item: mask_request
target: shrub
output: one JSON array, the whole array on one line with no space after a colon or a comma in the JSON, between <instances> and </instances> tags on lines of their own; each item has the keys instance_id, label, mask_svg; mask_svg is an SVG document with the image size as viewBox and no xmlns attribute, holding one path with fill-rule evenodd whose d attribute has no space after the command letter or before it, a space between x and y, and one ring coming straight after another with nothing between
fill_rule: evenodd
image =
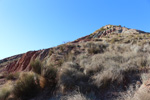
<instances>
[{"instance_id":1,"label":"shrub","mask_svg":"<svg viewBox=\"0 0 150 100\"><path fill-rule=\"evenodd\" d=\"M47 66L43 69L42 73L42 77L40 79L40 84L42 87L43 89L46 85L47 88L54 88L56 86L57 80L56 81L57 73L57 69L52 65L48 66Z\"/></svg>"},{"instance_id":2,"label":"shrub","mask_svg":"<svg viewBox=\"0 0 150 100\"><path fill-rule=\"evenodd\" d=\"M132 41L130 39L126 39L122 42L125 43L130 43Z\"/></svg>"},{"instance_id":3,"label":"shrub","mask_svg":"<svg viewBox=\"0 0 150 100\"><path fill-rule=\"evenodd\" d=\"M50 80L54 80L56 77L57 73L57 69L52 65L48 66L46 66L42 73L42 76Z\"/></svg>"},{"instance_id":4,"label":"shrub","mask_svg":"<svg viewBox=\"0 0 150 100\"><path fill-rule=\"evenodd\" d=\"M70 62L66 62L68 63L63 64L61 71L60 69L59 78L59 85L62 86L63 90L62 88L62 92L65 91L72 90L76 88L77 87L82 90L84 88L82 87L88 84L84 84L85 81L89 81L86 79L86 77L83 72L79 70L79 66L77 64ZM86 89L85 87L84 89Z\"/></svg>"},{"instance_id":5,"label":"shrub","mask_svg":"<svg viewBox=\"0 0 150 100\"><path fill-rule=\"evenodd\" d=\"M0 91L0 100L6 100L6 99L9 95L11 91L7 88L5 87L6 88L2 88Z\"/></svg>"},{"instance_id":6,"label":"shrub","mask_svg":"<svg viewBox=\"0 0 150 100\"><path fill-rule=\"evenodd\" d=\"M11 73L7 75L6 78L8 80L14 80L15 78L13 74Z\"/></svg>"},{"instance_id":7,"label":"shrub","mask_svg":"<svg viewBox=\"0 0 150 100\"><path fill-rule=\"evenodd\" d=\"M86 75L90 75L90 76L94 74L103 70L104 68L103 63L102 65L103 61L102 63L103 59L102 60L100 56L100 59L97 60L93 58L96 58L96 55L94 55L91 60L91 61L86 62L88 61L84 62L85 63L86 63L84 68L84 72ZM81 62L84 63L82 62L86 60L82 60Z\"/></svg>"},{"instance_id":8,"label":"shrub","mask_svg":"<svg viewBox=\"0 0 150 100\"><path fill-rule=\"evenodd\" d=\"M41 74L42 67L42 63L38 60L34 60L36 61L32 61L30 65L32 68L33 72L38 73L36 74Z\"/></svg>"},{"instance_id":9,"label":"shrub","mask_svg":"<svg viewBox=\"0 0 150 100\"><path fill-rule=\"evenodd\" d=\"M9 82L5 84L0 90L0 100L6 100L7 98L11 93L13 89L13 87L11 83Z\"/></svg>"},{"instance_id":10,"label":"shrub","mask_svg":"<svg viewBox=\"0 0 150 100\"><path fill-rule=\"evenodd\" d=\"M120 41L119 38L112 38L110 41L110 43L114 43Z\"/></svg>"},{"instance_id":11,"label":"shrub","mask_svg":"<svg viewBox=\"0 0 150 100\"><path fill-rule=\"evenodd\" d=\"M85 46L87 50L88 53L91 54L95 54L104 52L105 48L106 50L106 45L104 44L98 43L90 42L85 45Z\"/></svg>"},{"instance_id":12,"label":"shrub","mask_svg":"<svg viewBox=\"0 0 150 100\"><path fill-rule=\"evenodd\" d=\"M64 57L63 59L59 59L56 64L56 65L60 67L64 62Z\"/></svg>"},{"instance_id":13,"label":"shrub","mask_svg":"<svg viewBox=\"0 0 150 100\"><path fill-rule=\"evenodd\" d=\"M19 78L19 74L21 73L18 72L14 72L16 73L11 73L7 75L6 76L7 81L8 80L12 80L17 79Z\"/></svg>"},{"instance_id":14,"label":"shrub","mask_svg":"<svg viewBox=\"0 0 150 100\"><path fill-rule=\"evenodd\" d=\"M126 52L120 53L119 50L115 51L117 49L112 50L111 48L112 51L110 52L108 51L101 54L97 54L91 57L93 59L87 63L90 63L83 69L86 70L86 73L91 72L90 76L92 76L93 82L96 86L100 88L104 88L108 86L110 86L110 84L114 84L115 83L120 84L122 83L124 78L126 78L132 80L129 75L130 75L131 73L133 78L136 74L136 73L140 67L144 67L149 66L149 60L147 59L149 56L149 54L137 53L139 54L129 51L130 52ZM130 84L129 81L128 84ZM137 77L139 77L138 75Z\"/></svg>"},{"instance_id":15,"label":"shrub","mask_svg":"<svg viewBox=\"0 0 150 100\"><path fill-rule=\"evenodd\" d=\"M74 93L61 97L61 99L59 100L91 100L89 99L82 94L80 93Z\"/></svg>"},{"instance_id":16,"label":"shrub","mask_svg":"<svg viewBox=\"0 0 150 100\"><path fill-rule=\"evenodd\" d=\"M123 79L124 76L122 75L121 71L114 70L112 69L108 69L110 70L106 70L93 76L92 79L93 79L93 83L99 88L107 88L105 87L110 86L110 84L114 83L114 82L118 84L122 83Z\"/></svg>"},{"instance_id":17,"label":"shrub","mask_svg":"<svg viewBox=\"0 0 150 100\"><path fill-rule=\"evenodd\" d=\"M55 69L53 65L45 66L43 66L41 62L36 60L37 61L32 62L31 65L33 69L32 68L33 72L34 72L41 75L39 79L39 83L41 88L43 88L48 87L46 88L50 87L49 88L53 86L54 86L54 83L56 86L56 79L57 71L56 67ZM59 61L58 63L60 63Z\"/></svg>"},{"instance_id":18,"label":"shrub","mask_svg":"<svg viewBox=\"0 0 150 100\"><path fill-rule=\"evenodd\" d=\"M35 96L39 91L39 87L36 82L35 78L37 77L35 74L31 73L25 73L24 77L20 77L20 79L16 81L15 85L14 86L13 92L15 96L15 97L19 98L23 100L26 100L30 98Z\"/></svg>"}]
</instances>

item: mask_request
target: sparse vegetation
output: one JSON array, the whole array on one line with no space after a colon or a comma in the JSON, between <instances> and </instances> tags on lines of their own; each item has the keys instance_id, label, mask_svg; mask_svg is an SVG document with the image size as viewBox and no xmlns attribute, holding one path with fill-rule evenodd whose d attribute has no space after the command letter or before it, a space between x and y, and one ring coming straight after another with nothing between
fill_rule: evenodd
<instances>
[{"instance_id":1,"label":"sparse vegetation","mask_svg":"<svg viewBox=\"0 0 150 100\"><path fill-rule=\"evenodd\" d=\"M101 28L96 31L104 31L106 29L102 27L103 28Z\"/></svg>"},{"instance_id":2,"label":"sparse vegetation","mask_svg":"<svg viewBox=\"0 0 150 100\"><path fill-rule=\"evenodd\" d=\"M41 55L35 58L30 64L32 68L32 72L22 72L18 74L12 73L2 76L1 79L6 79L12 81L14 85L10 84L11 88L0 88L0 98L4 99L12 95L18 99L25 100L33 97L37 95L37 93L41 93L46 90L49 93L46 95L51 96L49 100L57 95L60 100L110 100L114 99L123 100L150 100L149 93L145 90L140 89L148 79L149 81L150 51L150 39L149 41L150 36L149 34L145 34L131 33L133 34L126 33L122 33L118 34L114 33L108 35L100 38L96 38L89 41L77 43L69 43L58 46L49 50L48 53L43 54L45 58L42 58ZM120 27L122 26L110 26L108 27L103 27L95 32L103 31L105 30L109 32L109 28ZM133 90L129 89L130 86L133 86ZM95 95L90 98L89 94ZM93 34L88 37L89 40L93 35ZM108 94L113 97L108 98ZM124 94L120 96L120 92ZM78 91L75 94L74 91ZM128 93L126 92L131 91Z\"/></svg>"}]
</instances>

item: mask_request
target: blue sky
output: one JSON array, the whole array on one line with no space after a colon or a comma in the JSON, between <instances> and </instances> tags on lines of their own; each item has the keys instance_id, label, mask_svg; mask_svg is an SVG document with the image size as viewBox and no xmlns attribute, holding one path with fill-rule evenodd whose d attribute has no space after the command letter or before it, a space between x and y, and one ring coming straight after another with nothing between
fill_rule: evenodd
<instances>
[{"instance_id":1,"label":"blue sky","mask_svg":"<svg viewBox=\"0 0 150 100\"><path fill-rule=\"evenodd\" d=\"M109 24L126 26L126 27L138 29L145 31L150 32L150 0L0 0L0 55L0 59L14 55L32 50L37 50L51 47L56 46L65 42L72 41L76 39L89 34L93 32L103 26Z\"/></svg>"}]
</instances>

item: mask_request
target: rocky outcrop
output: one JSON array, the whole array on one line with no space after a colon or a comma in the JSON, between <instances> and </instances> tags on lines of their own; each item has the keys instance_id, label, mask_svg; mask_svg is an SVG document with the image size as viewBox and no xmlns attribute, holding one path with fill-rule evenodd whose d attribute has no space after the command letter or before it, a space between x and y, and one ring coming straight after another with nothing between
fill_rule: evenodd
<instances>
[{"instance_id":1,"label":"rocky outcrop","mask_svg":"<svg viewBox=\"0 0 150 100\"><path fill-rule=\"evenodd\" d=\"M45 50L34 51L30 51L24 54L20 57L21 58L16 61L10 63L6 66L6 70L9 72L24 71L30 71L32 69L30 65L31 61L32 61L38 58L42 61L49 53L49 49L45 49Z\"/></svg>"},{"instance_id":2,"label":"rocky outcrop","mask_svg":"<svg viewBox=\"0 0 150 100\"><path fill-rule=\"evenodd\" d=\"M17 61L13 62L8 65L7 65L6 69L11 72L16 71L30 70L31 69L29 65L30 61L32 57L37 51L31 51L29 52L28 52L22 55L22 57Z\"/></svg>"}]
</instances>

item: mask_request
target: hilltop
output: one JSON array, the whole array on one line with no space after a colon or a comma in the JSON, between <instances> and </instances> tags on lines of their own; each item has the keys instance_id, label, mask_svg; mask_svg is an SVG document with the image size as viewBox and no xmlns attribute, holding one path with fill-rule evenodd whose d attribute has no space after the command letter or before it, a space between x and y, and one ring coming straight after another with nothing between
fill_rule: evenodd
<instances>
[{"instance_id":1,"label":"hilltop","mask_svg":"<svg viewBox=\"0 0 150 100\"><path fill-rule=\"evenodd\" d=\"M124 27L115 25L106 25L97 30L91 34L68 43L60 45L56 47L35 51L30 51L26 53L17 55L0 60L0 99L6 99L10 98L14 100L20 99L23 100L62 100L148 100L150 99L148 91L150 82L148 80L149 76L150 56L150 33L139 30Z\"/></svg>"},{"instance_id":2,"label":"hilltop","mask_svg":"<svg viewBox=\"0 0 150 100\"><path fill-rule=\"evenodd\" d=\"M118 26L114 25L108 25L104 26L97 30L91 34L84 37L78 39L72 42L74 43L84 41L85 42L86 41L90 41L97 38L100 38L107 35L115 33L120 33L118 34L122 33L126 34L135 33L146 33L146 32L134 29L130 29L125 27L121 27L121 25Z\"/></svg>"}]
</instances>

